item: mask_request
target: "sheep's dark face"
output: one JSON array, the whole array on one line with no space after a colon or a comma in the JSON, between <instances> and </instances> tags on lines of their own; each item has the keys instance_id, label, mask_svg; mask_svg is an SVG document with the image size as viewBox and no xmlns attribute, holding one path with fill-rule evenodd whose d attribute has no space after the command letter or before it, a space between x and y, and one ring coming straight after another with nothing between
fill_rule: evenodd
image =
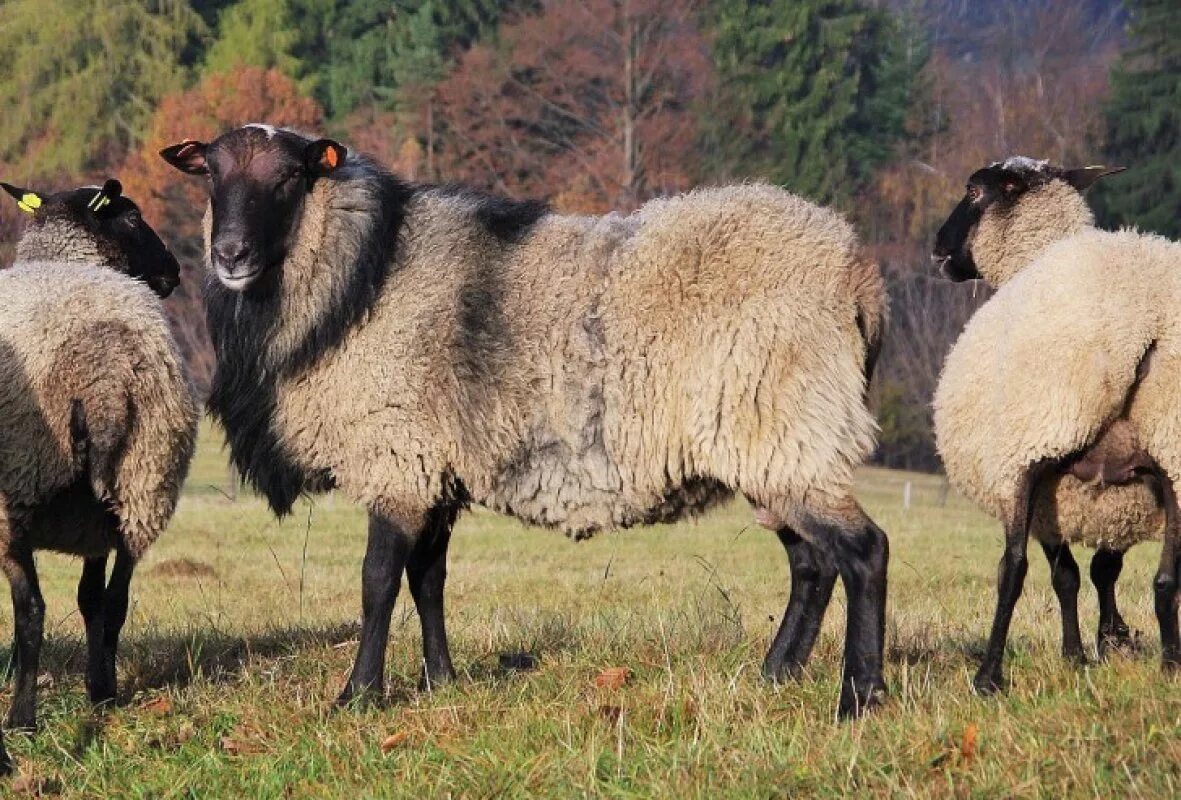
<instances>
[{"instance_id":1,"label":"sheep's dark face","mask_svg":"<svg viewBox=\"0 0 1181 800\"><path fill-rule=\"evenodd\" d=\"M63 192L43 195L6 184L0 186L16 199L20 208L33 216L31 224L22 237L20 251L44 259L100 263L144 282L161 297L167 297L180 282L180 268L177 261L154 230L144 221L137 204L122 195L120 182L111 179L101 187L89 186Z\"/></svg>"},{"instance_id":2,"label":"sheep's dark face","mask_svg":"<svg viewBox=\"0 0 1181 800\"><path fill-rule=\"evenodd\" d=\"M297 234L305 200L316 180L328 176L343 165L348 151L332 140L312 140L290 131L254 124L231 130L209 143L189 140L161 150L161 156L180 171L208 176L212 217L209 251L210 263L223 286L234 291L268 291L277 285L277 276Z\"/></svg>"},{"instance_id":3,"label":"sheep's dark face","mask_svg":"<svg viewBox=\"0 0 1181 800\"><path fill-rule=\"evenodd\" d=\"M965 195L938 231L932 257L945 277L957 282L982 278L973 257L972 243L977 227L987 211L998 204L1013 204L1029 187L1028 180L1015 170L1006 168L1001 164L994 164L972 174L968 181Z\"/></svg>"},{"instance_id":4,"label":"sheep's dark face","mask_svg":"<svg viewBox=\"0 0 1181 800\"><path fill-rule=\"evenodd\" d=\"M1017 208L1028 193L1055 180L1062 180L1081 193L1100 177L1122 171L1123 167L1111 168L1096 166L1068 170L1026 157L1015 156L976 171L969 178L964 196L937 233L932 258L945 277L957 282L982 278L972 252L972 245L982 221L989 215L1001 216Z\"/></svg>"}]
</instances>

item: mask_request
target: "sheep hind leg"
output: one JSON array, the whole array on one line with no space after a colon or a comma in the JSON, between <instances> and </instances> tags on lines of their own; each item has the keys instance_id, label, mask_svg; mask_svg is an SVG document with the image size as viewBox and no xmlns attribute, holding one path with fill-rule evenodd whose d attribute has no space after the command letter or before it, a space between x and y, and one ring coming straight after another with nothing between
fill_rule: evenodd
<instances>
[{"instance_id":1,"label":"sheep hind leg","mask_svg":"<svg viewBox=\"0 0 1181 800\"><path fill-rule=\"evenodd\" d=\"M450 656L444 617L444 598L447 552L456 513L453 508L438 508L431 514L426 527L408 558L406 570L409 587L420 618L423 647L423 670L420 679L420 690L429 691L438 686L453 682L456 676Z\"/></svg>"},{"instance_id":2,"label":"sheep hind leg","mask_svg":"<svg viewBox=\"0 0 1181 800\"><path fill-rule=\"evenodd\" d=\"M812 545L786 526L776 532L787 553L791 576L790 596L783 618L763 665L764 676L777 682L798 677L802 672L812 652L839 572L827 552Z\"/></svg>"},{"instance_id":3,"label":"sheep hind leg","mask_svg":"<svg viewBox=\"0 0 1181 800\"><path fill-rule=\"evenodd\" d=\"M1099 622L1097 634L1097 652L1100 659L1104 659L1109 649L1134 650L1137 645L1136 638L1120 614L1118 609L1115 592L1116 584L1123 568L1124 552L1100 548L1095 552L1090 565L1090 576L1098 594L1099 610Z\"/></svg>"},{"instance_id":4,"label":"sheep hind leg","mask_svg":"<svg viewBox=\"0 0 1181 800\"><path fill-rule=\"evenodd\" d=\"M1051 582L1059 602L1062 628L1062 649L1063 657L1077 664L1085 665L1087 661L1082 642L1078 614L1078 596L1080 585L1080 570L1067 543L1050 544L1043 542L1042 546L1051 570Z\"/></svg>"},{"instance_id":5,"label":"sheep hind leg","mask_svg":"<svg viewBox=\"0 0 1181 800\"><path fill-rule=\"evenodd\" d=\"M41 592L32 551L24 545L13 548L4 560L3 568L10 581L14 615L14 625L17 642L17 664L13 698L7 721L8 728L32 731L36 729L36 700L40 650L43 641L45 604Z\"/></svg>"},{"instance_id":6,"label":"sheep hind leg","mask_svg":"<svg viewBox=\"0 0 1181 800\"><path fill-rule=\"evenodd\" d=\"M1036 499L1036 490L1041 479L1053 466L1052 462L1040 461L1027 468L1018 485L1011 519L1007 521L1005 528L1006 545L998 569L998 593L997 604L984 658L973 681L974 690L985 696L1004 689L1003 659L1013 612L1021 594L1028 566L1027 553L1028 536Z\"/></svg>"},{"instance_id":7,"label":"sheep hind leg","mask_svg":"<svg viewBox=\"0 0 1181 800\"><path fill-rule=\"evenodd\" d=\"M108 695L113 696L113 691L108 689L109 678L104 668L104 618L103 614L107 557L85 558L77 592L77 604L84 623L87 646L87 661L86 684L89 697L93 703L97 703Z\"/></svg>"},{"instance_id":8,"label":"sheep hind leg","mask_svg":"<svg viewBox=\"0 0 1181 800\"><path fill-rule=\"evenodd\" d=\"M1181 633L1178 621L1178 584L1181 579L1181 515L1174 486L1170 478L1161 470L1158 474L1166 517L1165 536L1157 574L1154 581L1155 609L1161 634L1162 652L1162 667L1167 671L1181 670Z\"/></svg>"},{"instance_id":9,"label":"sheep hind leg","mask_svg":"<svg viewBox=\"0 0 1181 800\"><path fill-rule=\"evenodd\" d=\"M362 627L359 646L353 669L347 683L337 700L337 705L346 705L355 700L378 699L384 694L384 666L390 623L403 572L411 547L411 541L405 529L394 521L380 514L371 512L369 518L367 550L363 561L362 578Z\"/></svg>"},{"instance_id":10,"label":"sheep hind leg","mask_svg":"<svg viewBox=\"0 0 1181 800\"><path fill-rule=\"evenodd\" d=\"M858 507L853 520L841 523L808 519L807 532L814 543L831 553L845 588L847 604L847 621L841 691L838 712L841 718L857 717L885 701L886 687L883 674L885 614L889 547L885 533Z\"/></svg>"}]
</instances>

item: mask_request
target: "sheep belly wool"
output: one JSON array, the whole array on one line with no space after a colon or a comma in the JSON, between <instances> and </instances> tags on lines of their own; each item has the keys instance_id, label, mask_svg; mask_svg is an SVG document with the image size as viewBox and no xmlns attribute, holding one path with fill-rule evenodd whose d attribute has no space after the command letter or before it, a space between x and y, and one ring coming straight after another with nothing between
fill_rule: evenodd
<instances>
[{"instance_id":1,"label":"sheep belly wool","mask_svg":"<svg viewBox=\"0 0 1181 800\"><path fill-rule=\"evenodd\" d=\"M1175 480L1181 480L1181 413L1174 396L1181 370L1181 325L1164 298L1181 297L1181 246L1160 237L1130 231L1110 232L1086 229L1047 247L1030 265L1016 272L970 321L948 357L934 401L936 439L951 483L997 517L1011 519L1018 480L1026 466L1043 459L1061 459L1089 448L1115 419L1128 418L1144 447ZM1106 487L1065 475L1056 478L1052 490L1039 493L1033 533L1048 541L1063 540L1122 550L1151 533L1162 534L1165 518L1152 491L1141 483ZM1151 368L1137 386L1139 366L1151 348Z\"/></svg>"},{"instance_id":2,"label":"sheep belly wool","mask_svg":"<svg viewBox=\"0 0 1181 800\"><path fill-rule=\"evenodd\" d=\"M130 554L138 559L169 523L194 445L198 410L158 300L142 283L108 269L55 262L23 262L0 273L0 417L0 543L6 548L15 514L29 513L29 541L34 549L53 549L84 556L104 556L113 545L95 497L107 504L120 521L120 532ZM93 483L88 487L75 484L86 463Z\"/></svg>"},{"instance_id":3,"label":"sheep belly wool","mask_svg":"<svg viewBox=\"0 0 1181 800\"><path fill-rule=\"evenodd\" d=\"M865 404L867 340L877 342L885 311L885 292L877 265L862 254L851 227L836 214L769 186L747 185L702 191L648 203L632 215L595 217L544 215L519 235L499 234L477 223L479 199L462 192L427 188L410 198L394 265L368 317L348 330L338 347L319 355L313 366L281 378L275 392L273 432L308 484L323 475L366 506L417 519L449 492L579 538L603 529L659 521L702 510L737 490L788 522L802 513L841 518L849 511L853 470L871 452L877 428ZM325 296L323 254L337 252L342 264L351 263L347 232L338 232L340 208L358 205L347 182L325 182L310 195L299 239L287 261L280 316L285 321L307 317L307 304ZM303 336L297 323L278 337Z\"/></svg>"}]
</instances>

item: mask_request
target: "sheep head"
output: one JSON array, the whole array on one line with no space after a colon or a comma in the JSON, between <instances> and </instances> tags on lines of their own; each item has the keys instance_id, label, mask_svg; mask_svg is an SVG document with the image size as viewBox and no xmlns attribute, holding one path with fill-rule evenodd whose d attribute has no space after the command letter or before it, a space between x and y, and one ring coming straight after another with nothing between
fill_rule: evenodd
<instances>
[{"instance_id":1,"label":"sheep head","mask_svg":"<svg viewBox=\"0 0 1181 800\"><path fill-rule=\"evenodd\" d=\"M329 139L313 140L291 131L262 124L251 124L226 132L209 143L187 140L163 149L160 156L181 172L208 177L212 223L209 242L209 260L221 284L231 290L264 292L275 286L278 270L293 245L305 200L317 180L331 176L346 163L347 148Z\"/></svg>"},{"instance_id":2,"label":"sheep head","mask_svg":"<svg viewBox=\"0 0 1181 800\"><path fill-rule=\"evenodd\" d=\"M932 258L945 276L955 282L982 278L994 286L1004 283L1054 242L1093 224L1093 216L1081 195L1100 177L1123 171L1123 167L1092 166L1075 169L1067 169L1022 156L1014 156L976 171L969 178L964 196L938 232Z\"/></svg>"},{"instance_id":3,"label":"sheep head","mask_svg":"<svg viewBox=\"0 0 1181 800\"><path fill-rule=\"evenodd\" d=\"M180 282L180 268L178 262L153 229L144 221L137 205L123 194L120 182L109 178L102 187L88 186L62 192L45 194L0 182L0 187L15 199L19 208L32 217L17 246L17 258L22 261L41 260L100 264L142 281L161 297L167 297Z\"/></svg>"}]
</instances>

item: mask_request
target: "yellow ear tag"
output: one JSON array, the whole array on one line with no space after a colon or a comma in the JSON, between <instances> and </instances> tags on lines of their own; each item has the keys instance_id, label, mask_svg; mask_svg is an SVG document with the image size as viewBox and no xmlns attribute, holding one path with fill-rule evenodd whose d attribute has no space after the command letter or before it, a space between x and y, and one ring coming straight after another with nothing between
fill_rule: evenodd
<instances>
[{"instance_id":1,"label":"yellow ear tag","mask_svg":"<svg viewBox=\"0 0 1181 800\"><path fill-rule=\"evenodd\" d=\"M100 210L112 201L100 191L94 197L88 204L88 208L95 212Z\"/></svg>"},{"instance_id":2,"label":"yellow ear tag","mask_svg":"<svg viewBox=\"0 0 1181 800\"><path fill-rule=\"evenodd\" d=\"M34 193L30 192L25 194L17 201L18 208L27 213L32 214L41 207L42 202L40 197Z\"/></svg>"}]
</instances>

